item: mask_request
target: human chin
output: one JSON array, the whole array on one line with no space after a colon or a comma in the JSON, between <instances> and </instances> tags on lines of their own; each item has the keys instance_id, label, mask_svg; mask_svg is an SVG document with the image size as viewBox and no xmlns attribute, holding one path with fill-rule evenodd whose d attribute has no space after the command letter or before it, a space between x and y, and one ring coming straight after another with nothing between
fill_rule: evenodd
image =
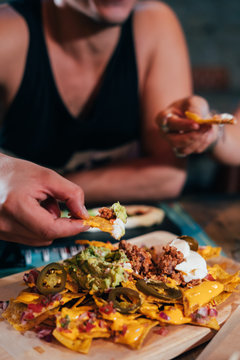
<instances>
[{"instance_id":1,"label":"human chin","mask_svg":"<svg viewBox=\"0 0 240 360\"><path fill-rule=\"evenodd\" d=\"M95 7L100 20L103 22L110 24L120 24L124 22L126 20L133 9L135 4L136 4L136 0L94 0Z\"/></svg>"}]
</instances>

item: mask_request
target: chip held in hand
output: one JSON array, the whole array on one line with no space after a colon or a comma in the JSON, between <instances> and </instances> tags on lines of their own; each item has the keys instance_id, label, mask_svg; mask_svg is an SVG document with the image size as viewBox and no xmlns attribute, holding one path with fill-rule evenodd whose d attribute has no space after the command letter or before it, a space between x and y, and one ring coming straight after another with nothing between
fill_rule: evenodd
<instances>
[{"instance_id":1,"label":"chip held in hand","mask_svg":"<svg viewBox=\"0 0 240 360\"><path fill-rule=\"evenodd\" d=\"M217 114L214 115L208 118L204 119L195 113L189 111L185 111L185 114L187 118L193 120L199 124L236 124L237 122L237 118L232 115L227 113Z\"/></svg>"},{"instance_id":2,"label":"chip held in hand","mask_svg":"<svg viewBox=\"0 0 240 360\"><path fill-rule=\"evenodd\" d=\"M83 220L83 224L91 227L100 229L101 231L110 233L116 240L120 240L125 233L125 226L127 219L127 213L125 207L118 202L113 204L110 208L106 207L100 208L96 216L90 216L87 220Z\"/></svg>"}]
</instances>

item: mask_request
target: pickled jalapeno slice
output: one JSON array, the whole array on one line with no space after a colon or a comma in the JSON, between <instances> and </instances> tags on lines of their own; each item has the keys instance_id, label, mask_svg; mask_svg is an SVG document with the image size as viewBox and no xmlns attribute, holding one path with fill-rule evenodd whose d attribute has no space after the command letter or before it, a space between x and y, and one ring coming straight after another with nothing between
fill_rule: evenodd
<instances>
[{"instance_id":1,"label":"pickled jalapeno slice","mask_svg":"<svg viewBox=\"0 0 240 360\"><path fill-rule=\"evenodd\" d=\"M132 313L136 311L141 305L141 301L140 296L138 292L132 289L124 287L125 288L121 287L113 289L109 292L109 296L108 300L112 302L115 309L121 313L125 314L126 313Z\"/></svg>"},{"instance_id":2,"label":"pickled jalapeno slice","mask_svg":"<svg viewBox=\"0 0 240 360\"><path fill-rule=\"evenodd\" d=\"M179 299L182 297L182 293L179 289L173 288L168 287L165 283L161 282L152 282L150 281L148 282L142 279L136 282L136 285L137 289L144 293L144 294L159 298L160 299L166 300ZM161 292L157 291L160 289L164 290Z\"/></svg>"},{"instance_id":3,"label":"pickled jalapeno slice","mask_svg":"<svg viewBox=\"0 0 240 360\"><path fill-rule=\"evenodd\" d=\"M44 295L53 294L60 292L65 288L67 274L64 268L61 264L55 263L50 263L42 269L39 275L38 274L37 282L36 286L40 293Z\"/></svg>"}]
</instances>

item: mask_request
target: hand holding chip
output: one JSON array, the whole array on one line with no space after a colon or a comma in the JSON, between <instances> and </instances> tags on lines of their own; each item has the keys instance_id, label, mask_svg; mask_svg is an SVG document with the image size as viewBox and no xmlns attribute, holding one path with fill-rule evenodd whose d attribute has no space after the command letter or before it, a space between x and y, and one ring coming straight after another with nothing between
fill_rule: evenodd
<instances>
[{"instance_id":1,"label":"hand holding chip","mask_svg":"<svg viewBox=\"0 0 240 360\"><path fill-rule=\"evenodd\" d=\"M58 200L65 202L67 207L74 216L84 219L89 216L83 204L84 198L82 189L76 185L65 179L53 171L30 162L1 155L0 168L0 239L34 246L45 246L51 244L54 239L67 236L72 236L88 229L89 227L83 225L82 221L75 222L68 218L60 218L60 212L58 204Z\"/></svg>"},{"instance_id":2,"label":"hand holding chip","mask_svg":"<svg viewBox=\"0 0 240 360\"><path fill-rule=\"evenodd\" d=\"M159 113L156 120L162 135L171 145L177 157L184 157L193 153L201 153L206 150L222 138L223 130L217 125L227 123L233 124L236 123L236 119L230 114L223 114L210 116L209 106L206 100L198 96L193 96L175 102L163 111Z\"/></svg>"}]
</instances>

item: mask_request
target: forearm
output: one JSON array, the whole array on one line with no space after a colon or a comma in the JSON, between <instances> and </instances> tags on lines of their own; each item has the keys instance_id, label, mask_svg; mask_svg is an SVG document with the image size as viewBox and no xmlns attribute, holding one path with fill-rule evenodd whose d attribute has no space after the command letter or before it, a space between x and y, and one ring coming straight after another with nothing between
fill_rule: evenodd
<instances>
[{"instance_id":1,"label":"forearm","mask_svg":"<svg viewBox=\"0 0 240 360\"><path fill-rule=\"evenodd\" d=\"M158 161L154 159L148 159L138 159L134 161L113 165L103 168L82 172L67 175L66 177L83 188L85 195L85 199L87 203L93 203L97 202L101 203L112 202L118 200L122 202L139 201L154 201L169 198L173 198L179 195L185 182L186 176L185 171L181 168L165 165L159 165Z\"/></svg>"},{"instance_id":2,"label":"forearm","mask_svg":"<svg viewBox=\"0 0 240 360\"><path fill-rule=\"evenodd\" d=\"M223 134L215 146L213 150L213 154L216 159L221 162L225 164L235 166L239 166L240 164L240 142L239 140L240 136L239 125L234 125L236 126L227 125L229 126L225 126L225 130Z\"/></svg>"}]
</instances>

